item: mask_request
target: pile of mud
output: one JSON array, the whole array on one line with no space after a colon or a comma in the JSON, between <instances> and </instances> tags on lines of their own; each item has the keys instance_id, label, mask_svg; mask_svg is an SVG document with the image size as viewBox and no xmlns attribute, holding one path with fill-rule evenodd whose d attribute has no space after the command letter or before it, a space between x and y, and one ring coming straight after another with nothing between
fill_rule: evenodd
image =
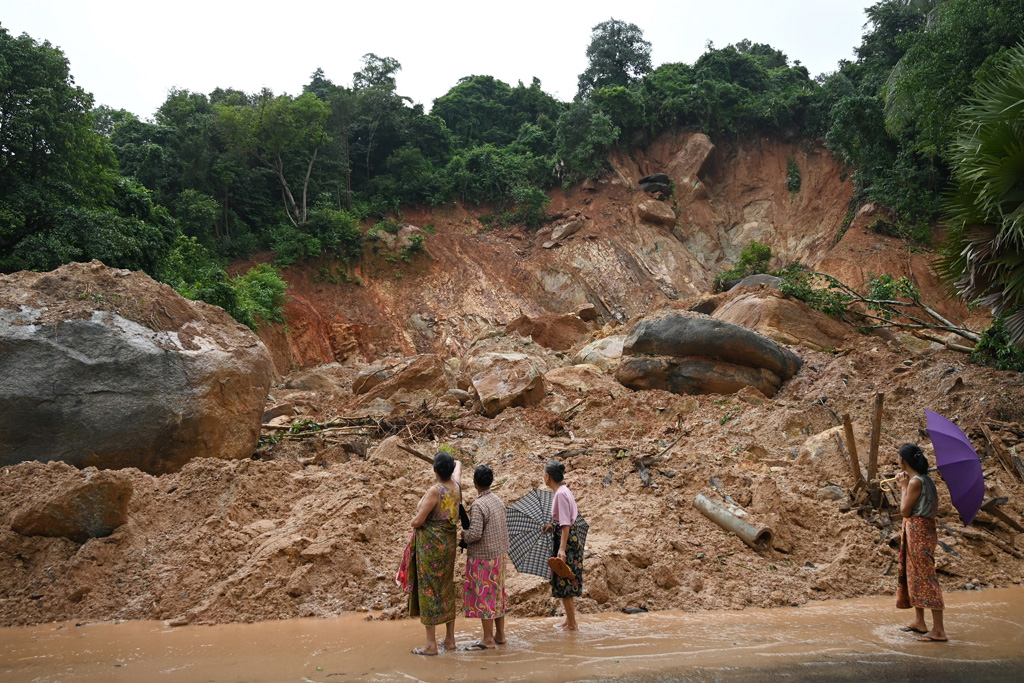
<instances>
[{"instance_id":1,"label":"pile of mud","mask_svg":"<svg viewBox=\"0 0 1024 683\"><path fill-rule=\"evenodd\" d=\"M1024 389L1020 375L967 365L962 355L940 350L921 354L875 337L860 337L836 354L802 351L805 366L771 401L751 393L687 397L656 391L581 394L568 411L510 408L491 420L462 409L426 405L407 415L403 435L410 446L427 454L448 443L470 464L486 463L495 469L495 492L507 502L542 484L542 464L554 456L566 462L568 482L590 527L585 561L583 613L629 608L690 610L798 605L814 600L894 593L898 512L851 509L852 474L832 432L845 412L853 417L861 454L866 452L875 393L886 393L880 452L881 472L893 472L898 444L913 440L926 446L924 407L948 416L975 438L986 475L987 495L1008 497L1004 512L1019 521L1024 511L1024 486L990 457L978 430L987 423L1008 449L1017 447L1019 428L999 429L1000 424L1024 422ZM196 459L175 474L156 476L125 469L135 488L126 523L109 536L80 544L61 538L25 537L0 527L0 623L11 625L61 620L162 619L177 623L249 621L366 611L388 619L405 615L405 598L393 581L419 497L433 481L429 466L404 451L371 424L334 429L310 438L285 437L263 445L250 461ZM938 573L945 590L1019 583L1024 573L1023 536L982 514L983 523L964 530L940 482ZM349 388L360 367L332 366L272 390L276 402L290 402L309 420L323 423L347 414L354 399ZM84 474L64 464L25 463L0 470L0 519L6 520L38 492L64 486ZM776 547L757 553L706 519L692 506L697 493L744 511L749 521L773 528ZM512 616L549 615L554 605L544 580L513 572L508 585ZM474 496L469 475L464 477L467 502ZM433 441L416 428L429 422Z\"/></svg>"}]
</instances>

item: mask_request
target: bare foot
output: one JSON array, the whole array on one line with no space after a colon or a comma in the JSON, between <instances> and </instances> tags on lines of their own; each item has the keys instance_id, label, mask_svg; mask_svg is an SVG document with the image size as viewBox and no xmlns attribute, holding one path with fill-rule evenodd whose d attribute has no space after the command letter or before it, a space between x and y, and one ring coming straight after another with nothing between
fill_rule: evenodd
<instances>
[{"instance_id":1,"label":"bare foot","mask_svg":"<svg viewBox=\"0 0 1024 683\"><path fill-rule=\"evenodd\" d=\"M915 639L922 642L947 642L947 637L944 631L937 631L934 629Z\"/></svg>"},{"instance_id":2,"label":"bare foot","mask_svg":"<svg viewBox=\"0 0 1024 683\"><path fill-rule=\"evenodd\" d=\"M923 622L915 622L900 628L901 631L922 634L926 633L928 630L927 625Z\"/></svg>"},{"instance_id":3,"label":"bare foot","mask_svg":"<svg viewBox=\"0 0 1024 683\"><path fill-rule=\"evenodd\" d=\"M453 651L457 649L456 643L453 639L452 641L445 640L443 646L445 650Z\"/></svg>"}]
</instances>

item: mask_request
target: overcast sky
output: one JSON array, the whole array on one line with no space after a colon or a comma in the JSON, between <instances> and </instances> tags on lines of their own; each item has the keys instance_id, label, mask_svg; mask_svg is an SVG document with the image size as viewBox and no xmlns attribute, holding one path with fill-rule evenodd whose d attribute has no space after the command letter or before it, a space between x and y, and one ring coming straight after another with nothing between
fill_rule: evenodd
<instances>
[{"instance_id":1,"label":"overcast sky","mask_svg":"<svg viewBox=\"0 0 1024 683\"><path fill-rule=\"evenodd\" d=\"M0 0L0 24L14 35L24 33L63 48L76 83L95 96L96 103L129 110L149 119L173 87L209 94L216 86L254 92L265 86L277 93L298 94L318 66L336 83L349 85L366 52L397 59L403 66L397 77L398 92L430 109L433 100L447 92L464 75L491 75L512 85L539 77L544 90L564 101L575 96L578 75L588 66L585 54L593 26L612 17L639 26L652 46L653 65L679 61L691 64L703 53L709 40L718 48L745 39L769 44L804 64L814 75L835 70L838 60L852 58L866 22L864 10L877 0L649 0L638 2L527 0L497 1L392 0L351 2L183 0L156 2L141 0Z\"/></svg>"}]
</instances>

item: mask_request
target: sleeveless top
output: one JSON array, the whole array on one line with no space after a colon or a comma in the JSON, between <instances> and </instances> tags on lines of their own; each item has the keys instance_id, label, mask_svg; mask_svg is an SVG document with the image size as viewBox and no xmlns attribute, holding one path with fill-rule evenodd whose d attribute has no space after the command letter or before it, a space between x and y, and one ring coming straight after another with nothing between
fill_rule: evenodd
<instances>
[{"instance_id":1,"label":"sleeveless top","mask_svg":"<svg viewBox=\"0 0 1024 683\"><path fill-rule=\"evenodd\" d=\"M455 526L459 523L459 514L458 510L461 497L461 490L456 483L455 488L449 489L440 484L436 484L439 495L439 501L428 517L429 520L443 522L448 522Z\"/></svg>"},{"instance_id":2,"label":"sleeveless top","mask_svg":"<svg viewBox=\"0 0 1024 683\"><path fill-rule=\"evenodd\" d=\"M911 479L918 479L921 483L921 491L912 511L912 516L918 516L930 519L936 517L937 507L937 493L935 485L930 476L926 474L917 474Z\"/></svg>"}]
</instances>

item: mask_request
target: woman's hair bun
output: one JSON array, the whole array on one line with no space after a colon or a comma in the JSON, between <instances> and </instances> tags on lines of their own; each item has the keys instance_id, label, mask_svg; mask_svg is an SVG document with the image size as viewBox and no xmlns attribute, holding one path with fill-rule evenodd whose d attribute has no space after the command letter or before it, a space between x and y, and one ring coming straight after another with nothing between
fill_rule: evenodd
<instances>
[{"instance_id":1,"label":"woman's hair bun","mask_svg":"<svg viewBox=\"0 0 1024 683\"><path fill-rule=\"evenodd\" d=\"M925 474L928 470L928 463L927 458L918 445L911 443L904 443L899 450L899 454L902 460L906 462L913 469L920 474Z\"/></svg>"},{"instance_id":2,"label":"woman's hair bun","mask_svg":"<svg viewBox=\"0 0 1024 683\"><path fill-rule=\"evenodd\" d=\"M557 460L549 460L545 467L545 472L556 482L562 482L564 478L565 465Z\"/></svg>"}]
</instances>

